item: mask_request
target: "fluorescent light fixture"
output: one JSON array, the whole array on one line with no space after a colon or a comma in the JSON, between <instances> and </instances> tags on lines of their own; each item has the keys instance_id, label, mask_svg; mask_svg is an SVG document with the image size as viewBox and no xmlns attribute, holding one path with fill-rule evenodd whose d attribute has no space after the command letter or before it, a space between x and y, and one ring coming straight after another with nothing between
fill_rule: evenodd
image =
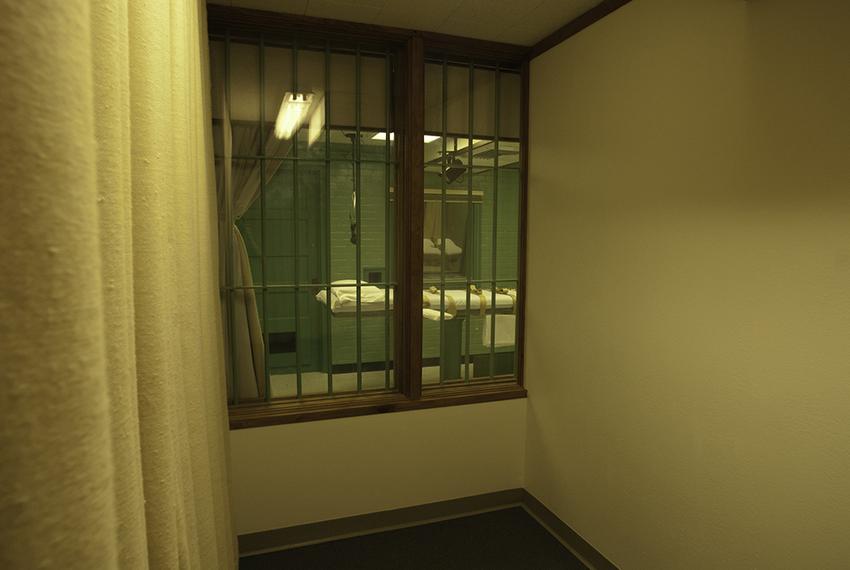
<instances>
[{"instance_id":1,"label":"fluorescent light fixture","mask_svg":"<svg viewBox=\"0 0 850 570\"><path fill-rule=\"evenodd\" d=\"M434 141L440 139L440 137L436 135L426 135L422 136L425 143L429 143ZM387 136L385 132L378 132L371 138L374 140L386 140ZM394 140L394 132L389 132L389 138L391 141Z\"/></svg>"},{"instance_id":2,"label":"fluorescent light fixture","mask_svg":"<svg viewBox=\"0 0 850 570\"><path fill-rule=\"evenodd\" d=\"M275 126L275 136L279 139L290 139L303 122L307 115L312 104L313 94L307 94L286 92L282 101L276 121Z\"/></svg>"},{"instance_id":3,"label":"fluorescent light fixture","mask_svg":"<svg viewBox=\"0 0 850 570\"><path fill-rule=\"evenodd\" d=\"M324 103L324 97L321 96L311 115L309 120L308 141L308 147L311 147L320 137L325 124Z\"/></svg>"}]
</instances>

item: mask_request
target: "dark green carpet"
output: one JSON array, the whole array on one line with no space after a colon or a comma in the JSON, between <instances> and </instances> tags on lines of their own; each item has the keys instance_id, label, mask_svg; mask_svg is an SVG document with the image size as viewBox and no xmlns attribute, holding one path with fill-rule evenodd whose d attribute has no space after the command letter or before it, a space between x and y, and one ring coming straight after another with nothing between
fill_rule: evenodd
<instances>
[{"instance_id":1,"label":"dark green carpet","mask_svg":"<svg viewBox=\"0 0 850 570\"><path fill-rule=\"evenodd\" d=\"M483 514L282 551L246 557L240 560L240 570L330 570L343 569L384 570L521 569L525 570L552 569L586 570L586 567L520 507L516 507Z\"/></svg>"}]
</instances>

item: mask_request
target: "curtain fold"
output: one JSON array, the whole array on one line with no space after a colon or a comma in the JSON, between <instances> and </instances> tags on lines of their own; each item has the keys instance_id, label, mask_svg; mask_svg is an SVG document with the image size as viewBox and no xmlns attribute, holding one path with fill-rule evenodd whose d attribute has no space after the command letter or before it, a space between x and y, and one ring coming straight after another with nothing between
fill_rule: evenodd
<instances>
[{"instance_id":1,"label":"curtain fold","mask_svg":"<svg viewBox=\"0 0 850 570\"><path fill-rule=\"evenodd\" d=\"M0 224L0 353L0 447L5 451L0 473L0 568L236 568L235 539L230 521L227 462L227 418L218 276L218 220L213 167L205 8L203 0L105 0L27 1L0 0L0 108L3 112L0 163L3 179L0 206L10 223Z\"/></svg>"},{"instance_id":2,"label":"curtain fold","mask_svg":"<svg viewBox=\"0 0 850 570\"><path fill-rule=\"evenodd\" d=\"M117 532L116 542L120 562L125 566L146 567L147 546L138 409L138 390L136 382L134 311L131 174L129 148L130 143L129 70L129 27L127 6L108 2L97 2L92 4L92 64L94 78L112 78L94 81L93 88L95 141L113 141L113 144L99 144L95 152L103 304L115 310L104 310L106 365L108 394L113 410L123 410L122 414L111 414L112 448L115 479L129 483L115 497Z\"/></svg>"}]
</instances>

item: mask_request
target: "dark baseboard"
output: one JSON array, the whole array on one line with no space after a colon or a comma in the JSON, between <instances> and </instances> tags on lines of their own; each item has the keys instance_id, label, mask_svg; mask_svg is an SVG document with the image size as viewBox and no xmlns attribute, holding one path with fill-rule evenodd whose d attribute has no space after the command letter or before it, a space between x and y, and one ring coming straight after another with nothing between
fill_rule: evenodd
<instances>
[{"instance_id":1,"label":"dark baseboard","mask_svg":"<svg viewBox=\"0 0 850 570\"><path fill-rule=\"evenodd\" d=\"M522 503L526 510L536 518L555 536L588 565L595 570L618 570L618 568L568 525L564 522L528 491L523 489L523 499Z\"/></svg>"},{"instance_id":2,"label":"dark baseboard","mask_svg":"<svg viewBox=\"0 0 850 570\"><path fill-rule=\"evenodd\" d=\"M238 538L240 556L279 550L346 537L373 533L389 529L422 524L433 521L464 516L473 513L504 508L521 504L525 490L518 488L496 492L402 508L265 531L241 535Z\"/></svg>"},{"instance_id":3,"label":"dark baseboard","mask_svg":"<svg viewBox=\"0 0 850 570\"><path fill-rule=\"evenodd\" d=\"M436 521L467 516L472 514L517 506L521 506L539 521L557 538L594 570L618 570L615 566L537 499L522 487L502 491L402 508L241 535L238 539L240 557L286 549L343 538L374 533L397 528L409 527Z\"/></svg>"}]
</instances>

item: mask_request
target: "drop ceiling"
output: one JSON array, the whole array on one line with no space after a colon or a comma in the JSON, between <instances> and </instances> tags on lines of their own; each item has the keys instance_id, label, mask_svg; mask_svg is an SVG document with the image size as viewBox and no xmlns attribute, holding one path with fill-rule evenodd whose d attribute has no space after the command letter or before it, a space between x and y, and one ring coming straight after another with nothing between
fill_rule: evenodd
<instances>
[{"instance_id":1,"label":"drop ceiling","mask_svg":"<svg viewBox=\"0 0 850 570\"><path fill-rule=\"evenodd\" d=\"M208 0L215 4L275 11L309 16L421 30L529 46L534 44L600 2L600 0Z\"/></svg>"}]
</instances>

